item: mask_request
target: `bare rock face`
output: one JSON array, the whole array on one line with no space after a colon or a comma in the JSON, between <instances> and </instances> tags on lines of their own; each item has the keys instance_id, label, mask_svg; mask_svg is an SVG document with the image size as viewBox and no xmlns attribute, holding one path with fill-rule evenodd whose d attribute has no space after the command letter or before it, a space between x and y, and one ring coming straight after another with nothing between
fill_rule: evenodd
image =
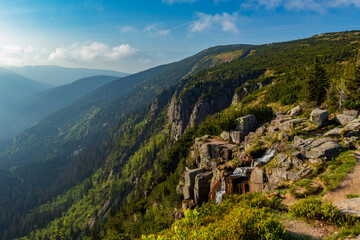
<instances>
[{"instance_id":1,"label":"bare rock face","mask_svg":"<svg viewBox=\"0 0 360 240\"><path fill-rule=\"evenodd\" d=\"M328 112L329 111L318 108L312 111L310 115L310 121L321 126L328 120Z\"/></svg>"},{"instance_id":2,"label":"bare rock face","mask_svg":"<svg viewBox=\"0 0 360 240\"><path fill-rule=\"evenodd\" d=\"M353 116L351 116L343 114L339 114L337 115L336 115L334 119L335 121L336 122L342 125L346 125L347 124L356 118Z\"/></svg>"},{"instance_id":3,"label":"bare rock face","mask_svg":"<svg viewBox=\"0 0 360 240\"><path fill-rule=\"evenodd\" d=\"M198 169L193 169L186 172L185 173L184 175L185 179L185 187L183 188L183 192L184 198L185 200L193 198L193 191L195 183L195 177L199 174L205 171L205 170L201 168L196 168Z\"/></svg>"},{"instance_id":4,"label":"bare rock face","mask_svg":"<svg viewBox=\"0 0 360 240\"><path fill-rule=\"evenodd\" d=\"M196 204L200 204L204 202L208 201L210 191L210 187L212 176L213 178L213 173L211 172L204 172L206 173L201 173L197 175L196 175L195 179L194 192L194 199Z\"/></svg>"},{"instance_id":5,"label":"bare rock face","mask_svg":"<svg viewBox=\"0 0 360 240\"><path fill-rule=\"evenodd\" d=\"M208 82L201 84L195 84L187 89L183 89L184 86L180 87L171 99L168 109L168 115L169 123L171 123L171 136L173 140L178 140L185 131L187 127L194 126L199 124L206 119L207 116L221 111L231 105L235 90L239 86L244 82L241 81L228 81L220 87L218 84L212 82ZM210 89L216 89L216 93L215 93Z\"/></svg>"},{"instance_id":6,"label":"bare rock face","mask_svg":"<svg viewBox=\"0 0 360 240\"><path fill-rule=\"evenodd\" d=\"M306 157L312 159L318 159L316 158L326 159L328 160L332 158L338 151L338 150L342 148L343 147L339 144L335 142L331 141L327 142L326 142L318 146L313 148L306 152Z\"/></svg>"},{"instance_id":7,"label":"bare rock face","mask_svg":"<svg viewBox=\"0 0 360 240\"><path fill-rule=\"evenodd\" d=\"M237 125L236 130L241 131L244 135L244 136L248 134L250 132L255 130L257 126L257 121L255 115L251 115L253 114L249 115L246 116L242 117L241 117L237 119Z\"/></svg>"},{"instance_id":8,"label":"bare rock face","mask_svg":"<svg viewBox=\"0 0 360 240\"><path fill-rule=\"evenodd\" d=\"M301 113L301 109L300 105L299 105L295 107L290 110L290 114L289 114L291 117L300 115Z\"/></svg>"},{"instance_id":9,"label":"bare rock face","mask_svg":"<svg viewBox=\"0 0 360 240\"><path fill-rule=\"evenodd\" d=\"M254 168L251 173L249 183L250 188L250 192L262 192L263 188L264 180L264 172L262 168L257 166L257 167Z\"/></svg>"},{"instance_id":10,"label":"bare rock face","mask_svg":"<svg viewBox=\"0 0 360 240\"><path fill-rule=\"evenodd\" d=\"M341 148L342 146L334 141L330 138L326 138L314 139L315 138L303 139L302 138L295 136L293 146L299 149L301 154L305 157L309 159L315 159L319 158L328 160L335 156Z\"/></svg>"}]
</instances>

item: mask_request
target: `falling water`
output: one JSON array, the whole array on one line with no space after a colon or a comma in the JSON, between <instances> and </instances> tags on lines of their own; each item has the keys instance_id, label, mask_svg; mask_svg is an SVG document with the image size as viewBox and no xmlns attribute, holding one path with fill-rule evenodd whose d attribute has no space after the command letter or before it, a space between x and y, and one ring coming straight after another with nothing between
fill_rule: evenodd
<instances>
[{"instance_id":1,"label":"falling water","mask_svg":"<svg viewBox=\"0 0 360 240\"><path fill-rule=\"evenodd\" d=\"M251 166L254 167L258 165L259 164L266 164L268 162L274 157L275 153L275 149L270 148L270 150L269 148L261 158L257 158L252 161Z\"/></svg>"},{"instance_id":2,"label":"falling water","mask_svg":"<svg viewBox=\"0 0 360 240\"><path fill-rule=\"evenodd\" d=\"M271 160L274 156L275 154L275 150L276 146L273 145L270 149L269 148L261 158L257 158L252 160L251 167L239 167L235 169L231 175L232 176L240 176L247 177L253 168L259 164L265 164ZM221 186L219 190L216 192L215 201L216 205L222 201L222 197L225 192L226 192L225 185L225 179L223 178L221 182Z\"/></svg>"},{"instance_id":3,"label":"falling water","mask_svg":"<svg viewBox=\"0 0 360 240\"><path fill-rule=\"evenodd\" d=\"M237 168L233 171L233 172L231 176L240 176L247 177L249 172L252 172L250 171L254 168L252 167L239 167Z\"/></svg>"},{"instance_id":4,"label":"falling water","mask_svg":"<svg viewBox=\"0 0 360 240\"><path fill-rule=\"evenodd\" d=\"M218 204L222 201L222 197L225 192L226 192L225 185L225 179L223 178L221 182L221 186L219 190L216 193L215 200L215 204Z\"/></svg>"}]
</instances>

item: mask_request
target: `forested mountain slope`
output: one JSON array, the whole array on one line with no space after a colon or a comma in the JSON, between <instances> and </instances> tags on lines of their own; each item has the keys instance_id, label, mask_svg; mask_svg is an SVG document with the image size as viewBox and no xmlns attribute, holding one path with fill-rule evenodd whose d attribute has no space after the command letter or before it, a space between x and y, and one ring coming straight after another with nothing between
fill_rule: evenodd
<instances>
[{"instance_id":1,"label":"forested mountain slope","mask_svg":"<svg viewBox=\"0 0 360 240\"><path fill-rule=\"evenodd\" d=\"M184 78L169 79L165 77L169 66L163 66L160 75L153 76L120 97L111 98L115 91L107 95L99 94L111 85L96 90L96 100L103 103L87 110L79 121L74 117L71 121L67 120L67 128L57 128L44 139L37 138L47 124L61 123L56 127L63 126L61 116L66 115L64 111L50 117L17 139L13 146L3 153L4 166L19 165L11 169L22 177L27 187L40 192L45 188L47 196L42 194L30 196L36 199L41 195L43 202L51 196L60 195L49 204L27 206L33 209L31 214L19 217L25 225L12 225L24 234L34 230L25 238L36 239L58 238L103 239L118 239L139 237L143 234L156 233L170 226L174 220L174 210L181 207L182 196L176 190L185 168L190 150L195 138L207 134L218 136L222 131L234 129L236 125L236 118L251 113L255 115L259 122L267 122L275 116L271 107L287 109L286 105L303 102L312 106L323 104L333 112L345 105L357 107L359 103L358 95L348 92L345 99L338 97L342 90L338 86L342 79L346 79L346 87L354 86L357 92L360 88L356 84L356 63L360 33L356 31L324 34L301 40L256 46L244 46L244 54L231 62L214 66L206 63L207 68L191 75L193 68L182 71ZM47 146L49 141L57 143L57 150L52 157L52 151L47 150L46 154L30 151L37 148L35 144ZM324 88L314 88L316 79L312 77L324 75L325 83ZM172 82L173 86L164 91L160 91L158 83ZM80 106L86 106L86 100L82 99L81 104L72 108L80 114ZM160 92L150 108L145 102ZM65 192L60 191L82 181L82 183ZM49 156L46 162L40 162L35 159L43 159L42 154ZM44 181L49 176L57 176L56 181ZM5 236L15 236L14 232L4 231ZM32 159L27 159L26 155L38 154ZM34 179L35 172L44 178ZM201 58L193 65L206 62ZM235 56L238 50L231 46ZM31 145L30 139L34 139L35 145ZM35 222L39 228L32 228ZM19 204L24 200L19 196ZM60 212L51 212L56 208ZM173 76L180 76L175 71ZM108 102L101 101L110 98ZM42 169L47 170L45 175Z\"/></svg>"},{"instance_id":2,"label":"forested mountain slope","mask_svg":"<svg viewBox=\"0 0 360 240\"><path fill-rule=\"evenodd\" d=\"M21 180L21 184L16 185L18 190L10 197L5 197L9 203L3 205L4 216L12 216L11 222L2 218L1 231L4 236L18 236L30 231L34 225L43 226L48 222L48 216L52 219L61 215L72 204L67 204L61 211L53 213L44 213L33 210L35 215L26 215L34 208L56 196L88 177L103 165L109 152L112 151L113 140L109 136L113 135L109 131L125 123L142 121L149 105L156 95L177 82L190 73L198 71L209 66L231 61L240 58L244 55L248 54L250 46L246 45L217 47L206 50L194 56L178 62L158 67L114 81L99 88L78 100L72 105L49 116L33 127L18 135L7 149L0 154L0 164L2 168L8 169ZM132 153L142 142L138 142L134 147L127 150ZM22 224L15 224L22 221ZM223 53L229 53L222 56Z\"/></svg>"}]
</instances>

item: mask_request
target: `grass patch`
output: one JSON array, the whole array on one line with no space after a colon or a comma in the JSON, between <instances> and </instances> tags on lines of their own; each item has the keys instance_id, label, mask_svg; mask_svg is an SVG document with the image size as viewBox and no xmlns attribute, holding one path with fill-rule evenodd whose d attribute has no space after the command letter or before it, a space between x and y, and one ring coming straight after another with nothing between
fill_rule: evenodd
<instances>
[{"instance_id":1,"label":"grass patch","mask_svg":"<svg viewBox=\"0 0 360 240\"><path fill-rule=\"evenodd\" d=\"M353 238L360 235L360 222L359 222L354 225L355 226L343 228L337 233L330 236L325 239L327 240L335 240L349 238Z\"/></svg>"},{"instance_id":2,"label":"grass patch","mask_svg":"<svg viewBox=\"0 0 360 240\"><path fill-rule=\"evenodd\" d=\"M356 165L357 161L355 157L353 155L354 151L348 151L343 153L342 153L335 159L329 162L329 164L330 164L325 173L319 175L319 179L326 185L325 191L330 191L334 189L346 176Z\"/></svg>"},{"instance_id":3,"label":"grass patch","mask_svg":"<svg viewBox=\"0 0 360 240\"><path fill-rule=\"evenodd\" d=\"M359 198L360 196L360 194L347 194L346 197L348 199Z\"/></svg>"}]
</instances>

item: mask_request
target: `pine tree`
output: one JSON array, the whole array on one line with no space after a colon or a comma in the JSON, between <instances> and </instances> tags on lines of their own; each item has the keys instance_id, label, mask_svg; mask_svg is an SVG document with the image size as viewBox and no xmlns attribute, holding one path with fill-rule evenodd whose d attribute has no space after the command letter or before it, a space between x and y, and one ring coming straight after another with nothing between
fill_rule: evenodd
<instances>
[{"instance_id":1,"label":"pine tree","mask_svg":"<svg viewBox=\"0 0 360 240\"><path fill-rule=\"evenodd\" d=\"M306 90L305 91L307 94L307 101L313 101L317 103L318 105L322 103L326 98L327 89L328 89L330 84L329 79L325 71L325 70L319 60L316 56L313 65L308 72L307 81L306 79L305 86Z\"/></svg>"}]
</instances>

